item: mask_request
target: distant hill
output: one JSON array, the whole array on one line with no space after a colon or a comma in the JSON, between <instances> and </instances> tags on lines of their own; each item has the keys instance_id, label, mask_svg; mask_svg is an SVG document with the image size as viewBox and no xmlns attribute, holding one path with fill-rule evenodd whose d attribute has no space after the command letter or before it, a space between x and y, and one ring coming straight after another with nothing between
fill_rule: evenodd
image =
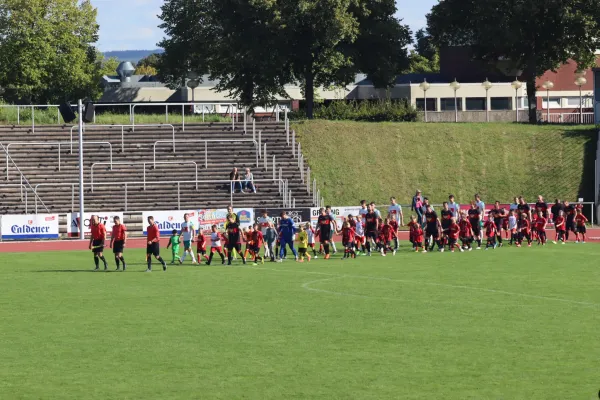
<instances>
[{"instance_id":1,"label":"distant hill","mask_svg":"<svg viewBox=\"0 0 600 400\"><path fill-rule=\"evenodd\" d=\"M103 53L106 58L115 57L120 61L129 61L135 64L141 59L151 54L156 53L162 53L165 51L162 49L156 49L152 50L135 50L113 51L108 51Z\"/></svg>"}]
</instances>

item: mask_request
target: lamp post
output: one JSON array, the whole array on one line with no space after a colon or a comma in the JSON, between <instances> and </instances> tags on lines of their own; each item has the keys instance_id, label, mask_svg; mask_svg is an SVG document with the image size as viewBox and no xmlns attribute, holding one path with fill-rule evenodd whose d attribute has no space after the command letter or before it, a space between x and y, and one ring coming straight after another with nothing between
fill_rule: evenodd
<instances>
[{"instance_id":1,"label":"lamp post","mask_svg":"<svg viewBox=\"0 0 600 400\"><path fill-rule=\"evenodd\" d=\"M489 122L489 111L490 107L489 100L489 89L493 86L491 82L486 78L486 79L482 84L482 85L486 91L486 121Z\"/></svg>"},{"instance_id":2,"label":"lamp post","mask_svg":"<svg viewBox=\"0 0 600 400\"><path fill-rule=\"evenodd\" d=\"M458 122L458 118L457 99L457 91L460 87L460 83L455 79L454 81L450 83L450 87L454 90L454 97L455 115L455 122Z\"/></svg>"},{"instance_id":3,"label":"lamp post","mask_svg":"<svg viewBox=\"0 0 600 400\"><path fill-rule=\"evenodd\" d=\"M543 83L542 87L547 90L547 123L550 123L550 107L549 96L549 92L554 86L553 82L547 80Z\"/></svg>"},{"instance_id":4,"label":"lamp post","mask_svg":"<svg viewBox=\"0 0 600 400\"><path fill-rule=\"evenodd\" d=\"M583 124L583 109L582 90L582 86L586 84L587 80L584 76L580 76L575 80L575 84L579 87L580 107L580 124Z\"/></svg>"},{"instance_id":5,"label":"lamp post","mask_svg":"<svg viewBox=\"0 0 600 400\"><path fill-rule=\"evenodd\" d=\"M428 122L427 117L427 106L426 102L427 100L426 93L429 88L430 88L430 84L424 78L424 81L418 86L423 90L424 94L424 116L425 122Z\"/></svg>"},{"instance_id":6,"label":"lamp post","mask_svg":"<svg viewBox=\"0 0 600 400\"><path fill-rule=\"evenodd\" d=\"M518 90L522 87L522 83L517 79L511 83L512 88L515 89L515 99L516 119L517 124L519 121L519 117L518 106L519 108L518 99Z\"/></svg>"}]
</instances>

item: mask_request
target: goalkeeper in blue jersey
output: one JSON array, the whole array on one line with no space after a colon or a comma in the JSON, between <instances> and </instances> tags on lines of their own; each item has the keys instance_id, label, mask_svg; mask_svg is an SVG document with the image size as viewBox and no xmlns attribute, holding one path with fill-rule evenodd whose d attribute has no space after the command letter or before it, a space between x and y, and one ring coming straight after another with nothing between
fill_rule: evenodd
<instances>
[{"instance_id":1,"label":"goalkeeper in blue jersey","mask_svg":"<svg viewBox=\"0 0 600 400\"><path fill-rule=\"evenodd\" d=\"M281 262L284 256L286 244L288 245L294 255L296 260L298 260L298 255L296 250L294 247L294 240L295 228L293 219L288 216L286 212L282 212L278 230L279 231L280 245L280 256L278 261Z\"/></svg>"}]
</instances>

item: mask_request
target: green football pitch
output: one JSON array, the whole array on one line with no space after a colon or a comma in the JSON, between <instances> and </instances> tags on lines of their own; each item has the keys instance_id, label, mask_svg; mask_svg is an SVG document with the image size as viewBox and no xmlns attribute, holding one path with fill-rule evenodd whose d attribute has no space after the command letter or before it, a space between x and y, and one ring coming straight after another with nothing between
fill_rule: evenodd
<instances>
[{"instance_id":1,"label":"green football pitch","mask_svg":"<svg viewBox=\"0 0 600 400\"><path fill-rule=\"evenodd\" d=\"M176 266L163 273L156 262L154 273L144 273L143 250L127 250L128 272L91 272L94 263L89 252L1 253L0 261L0 399L456 399L593 399L600 388L600 246L595 244L555 246L551 244L544 248L506 248L466 253L413 254L404 249L394 257L375 256L343 261L338 258L303 263L285 262L251 266Z\"/></svg>"}]
</instances>

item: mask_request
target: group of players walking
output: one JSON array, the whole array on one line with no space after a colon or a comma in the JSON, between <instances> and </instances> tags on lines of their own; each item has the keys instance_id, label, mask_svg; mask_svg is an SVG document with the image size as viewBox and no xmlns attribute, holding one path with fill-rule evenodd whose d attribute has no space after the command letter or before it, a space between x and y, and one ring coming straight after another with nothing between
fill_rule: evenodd
<instances>
[{"instance_id":1,"label":"group of players walking","mask_svg":"<svg viewBox=\"0 0 600 400\"><path fill-rule=\"evenodd\" d=\"M172 264L182 264L189 255L194 265L205 259L207 265L211 265L215 254L219 255L222 264L230 265L238 255L244 264L249 260L256 264L269 257L272 262L280 262L286 258L288 247L296 261L303 262L321 254L327 259L337 251L333 235L341 234L344 251L343 259L354 258L361 253L370 256L375 250L385 256L389 253L395 254L399 247L400 227L404 226L404 216L401 207L392 196L387 217L383 218L373 203L368 204L363 200L357 215L348 215L339 227L331 207L320 208L315 228L309 223L296 225L291 217L282 211L278 224L265 211L253 226L242 229L237 214L228 206L224 232L220 232L217 225L212 225L208 238L201 230L197 231L188 214L184 214L184 219L180 231L174 230L167 246L172 252ZM567 243L570 233L575 234L575 243L585 243L587 218L582 213L583 205L557 200L550 208L541 195L533 208L521 197L517 198L506 209L497 200L485 218L485 205L478 194L467 209L461 209L451 194L448 202L443 203L439 216L426 198L415 204L419 212L408 221L409 239L415 252L433 251L436 245L442 253L446 247L451 251L470 251L474 248L481 249L484 241L486 250L503 246L505 240L517 247L524 245L531 246L534 241L541 245L548 243L546 228L551 221L556 230L553 243ZM106 271L109 266L103 254L106 237L106 229L96 216L92 216L89 248L93 251L96 271L101 260ZM160 230L153 217L148 217L146 262L148 272L152 271L152 260L153 256L167 271L167 264L160 255ZM117 270L125 271L126 265L123 253L127 238L127 228L115 216L110 243L114 253ZM184 248L183 256L179 256L181 241ZM194 241L196 245L197 260L192 247ZM317 250L316 244L317 240L321 243ZM247 245L242 253L242 243ZM260 254L264 246L263 258Z\"/></svg>"}]
</instances>

